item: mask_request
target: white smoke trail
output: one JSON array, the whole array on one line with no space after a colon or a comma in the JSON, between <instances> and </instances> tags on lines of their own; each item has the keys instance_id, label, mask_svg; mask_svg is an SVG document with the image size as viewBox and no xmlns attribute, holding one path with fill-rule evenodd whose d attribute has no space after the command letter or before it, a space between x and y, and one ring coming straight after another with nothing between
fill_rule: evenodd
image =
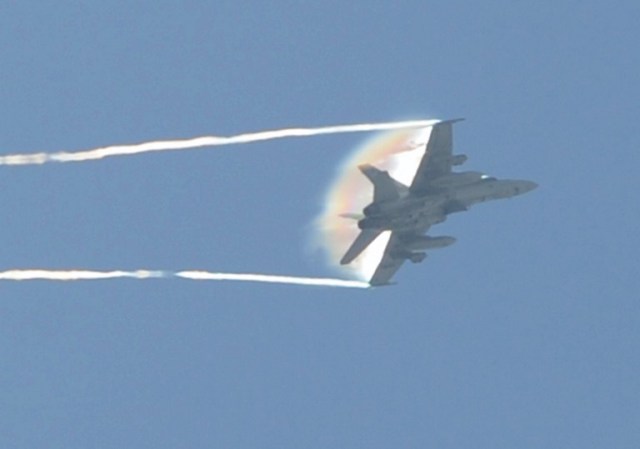
<instances>
[{"instance_id":1,"label":"white smoke trail","mask_svg":"<svg viewBox=\"0 0 640 449\"><path fill-rule=\"evenodd\" d=\"M248 282L277 283L299 285L356 288L368 288L369 284L365 282L326 278L319 278L257 274L231 273L223 273L200 271L186 271L174 272L143 270L129 271L123 271L53 270L31 269L33 270L11 270L0 272L0 280L21 281L41 280L58 281L76 281L99 280L122 278L144 279L177 277L186 279L195 280L240 281Z\"/></svg>"},{"instance_id":2,"label":"white smoke trail","mask_svg":"<svg viewBox=\"0 0 640 449\"><path fill-rule=\"evenodd\" d=\"M140 279L161 278L166 277L166 273L159 271L140 270L134 271L107 271L69 270L50 270L34 269L32 270L12 270L0 272L0 280L26 281L31 280L75 281L86 280L99 280L119 278L129 278Z\"/></svg>"},{"instance_id":3,"label":"white smoke trail","mask_svg":"<svg viewBox=\"0 0 640 449\"><path fill-rule=\"evenodd\" d=\"M256 274L234 273L220 273L200 271L181 271L173 274L178 277L194 280L234 281L273 283L294 284L298 285L317 286L343 287L350 288L367 288L371 286L368 283L359 281L352 281L328 278L317 278Z\"/></svg>"},{"instance_id":4,"label":"white smoke trail","mask_svg":"<svg viewBox=\"0 0 640 449\"><path fill-rule=\"evenodd\" d=\"M34 165L52 162L78 162L102 159L107 157L139 154L149 152L180 150L203 147L247 143L291 137L301 137L328 134L372 131L426 127L438 122L437 120L422 120L416 121L365 124L343 125L313 128L294 128L247 133L229 137L217 136L206 136L182 140L157 141L128 145L117 145L76 152L17 154L0 156L0 165Z\"/></svg>"}]
</instances>

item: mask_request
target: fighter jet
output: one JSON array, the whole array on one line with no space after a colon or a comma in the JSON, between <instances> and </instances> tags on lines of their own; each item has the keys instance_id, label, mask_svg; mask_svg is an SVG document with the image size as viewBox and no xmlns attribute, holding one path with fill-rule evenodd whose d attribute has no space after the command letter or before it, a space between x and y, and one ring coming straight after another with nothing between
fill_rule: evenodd
<instances>
[{"instance_id":1,"label":"fighter jet","mask_svg":"<svg viewBox=\"0 0 640 449\"><path fill-rule=\"evenodd\" d=\"M381 260L369 282L372 286L387 285L406 259L418 264L425 259L427 250L445 247L455 243L455 238L447 236L433 237L425 235L432 225L443 222L449 214L465 211L474 204L497 199L507 198L529 192L538 186L535 182L520 180L500 180L477 171L453 172L451 167L463 164L467 159L466 155L452 155L452 124L462 119L439 122L434 125L418 168L410 185L405 185L394 179L388 173L368 164L359 166L360 171L373 183L373 201L363 209L362 214L347 214L351 218L357 218L360 233L340 261L342 265L352 263L383 231L392 231Z\"/></svg>"}]
</instances>

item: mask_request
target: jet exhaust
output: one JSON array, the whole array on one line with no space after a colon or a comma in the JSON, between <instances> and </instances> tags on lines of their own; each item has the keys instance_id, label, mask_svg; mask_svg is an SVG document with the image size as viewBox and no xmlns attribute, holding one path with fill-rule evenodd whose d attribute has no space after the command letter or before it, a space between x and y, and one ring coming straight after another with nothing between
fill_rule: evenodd
<instances>
[{"instance_id":1,"label":"jet exhaust","mask_svg":"<svg viewBox=\"0 0 640 449\"><path fill-rule=\"evenodd\" d=\"M144 270L126 271L58 270L31 269L23 270L15 270L0 272L0 280L13 281L32 281L36 280L55 281L74 281L107 280L122 278L126 278L142 280L164 278L179 278L204 281L232 281L274 283L311 286L320 286L350 288L369 288L369 284L365 282L337 279L260 274L238 273L226 273L202 271L183 271L175 272Z\"/></svg>"},{"instance_id":2,"label":"jet exhaust","mask_svg":"<svg viewBox=\"0 0 640 449\"><path fill-rule=\"evenodd\" d=\"M153 141L144 143L128 145L116 145L75 152L38 153L28 154L17 154L0 156L0 165L37 165L54 162L80 162L97 160L109 157L132 155L151 152L174 151L204 147L248 143L292 137L304 137L328 134L347 133L428 127L436 124L437 120L420 120L413 121L342 125L312 128L292 128L246 133L233 136L206 136L189 139Z\"/></svg>"}]
</instances>

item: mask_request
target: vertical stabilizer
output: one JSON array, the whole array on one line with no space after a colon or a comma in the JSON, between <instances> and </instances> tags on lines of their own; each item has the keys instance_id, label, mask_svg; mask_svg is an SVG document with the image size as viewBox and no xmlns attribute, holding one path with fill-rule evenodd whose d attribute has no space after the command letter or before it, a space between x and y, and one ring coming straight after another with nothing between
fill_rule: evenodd
<instances>
[{"instance_id":1,"label":"vertical stabilizer","mask_svg":"<svg viewBox=\"0 0 640 449\"><path fill-rule=\"evenodd\" d=\"M373 203L400 199L401 195L405 193L408 189L408 187L392 178L387 171L383 171L369 164L365 164L358 166L358 169L373 183L374 187Z\"/></svg>"}]
</instances>

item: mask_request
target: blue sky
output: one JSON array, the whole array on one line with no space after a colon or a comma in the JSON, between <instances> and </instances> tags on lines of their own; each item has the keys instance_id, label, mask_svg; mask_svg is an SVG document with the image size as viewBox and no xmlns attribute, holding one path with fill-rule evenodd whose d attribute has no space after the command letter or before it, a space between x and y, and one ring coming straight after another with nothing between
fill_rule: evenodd
<instances>
[{"instance_id":1,"label":"blue sky","mask_svg":"<svg viewBox=\"0 0 640 449\"><path fill-rule=\"evenodd\" d=\"M0 446L9 448L136 447L324 448L328 447L631 448L640 445L640 320L638 262L638 152L640 7L636 1L408 2L235 2L9 2L0 15L0 153L77 150L113 144L277 128L438 117L467 117L455 130L455 151L469 155L466 167L499 177L535 180L541 187L524 197L481 205L434 228L434 233L457 236L458 243L398 272L398 286L367 291L237 283L120 280L79 283L0 283ZM0 268L199 269L311 276L331 276L320 254L308 253L310 227L338 166L369 135L336 135L206 150L135 156L87 163L3 168L0 178Z\"/></svg>"}]
</instances>

